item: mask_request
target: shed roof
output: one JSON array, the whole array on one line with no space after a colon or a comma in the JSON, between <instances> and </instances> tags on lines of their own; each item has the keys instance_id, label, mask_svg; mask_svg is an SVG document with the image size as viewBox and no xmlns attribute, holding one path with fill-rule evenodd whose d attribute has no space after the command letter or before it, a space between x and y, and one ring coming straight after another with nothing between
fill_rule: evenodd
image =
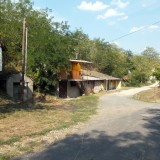
<instances>
[{"instance_id":1,"label":"shed roof","mask_svg":"<svg viewBox=\"0 0 160 160\"><path fill-rule=\"evenodd\" d=\"M71 62L84 63L86 63L91 64L92 62L87 61L83 60L73 59L68 60Z\"/></svg>"},{"instance_id":2,"label":"shed roof","mask_svg":"<svg viewBox=\"0 0 160 160\"><path fill-rule=\"evenodd\" d=\"M95 77L100 79L113 80L122 80L119 78L113 77L99 72L95 71L86 70L82 70L82 76L88 76Z\"/></svg>"},{"instance_id":3,"label":"shed roof","mask_svg":"<svg viewBox=\"0 0 160 160\"><path fill-rule=\"evenodd\" d=\"M96 77L87 75L82 75L82 79L87 81L88 80L105 80L105 78L98 77L100 78Z\"/></svg>"},{"instance_id":4,"label":"shed roof","mask_svg":"<svg viewBox=\"0 0 160 160\"><path fill-rule=\"evenodd\" d=\"M15 72L9 73L4 73L4 71L1 75L0 73L0 80L6 80L12 77L16 76L20 76L21 78L22 74L23 73L16 71ZM25 75L24 77L26 77L26 78L31 80L32 82L33 80L33 79Z\"/></svg>"}]
</instances>

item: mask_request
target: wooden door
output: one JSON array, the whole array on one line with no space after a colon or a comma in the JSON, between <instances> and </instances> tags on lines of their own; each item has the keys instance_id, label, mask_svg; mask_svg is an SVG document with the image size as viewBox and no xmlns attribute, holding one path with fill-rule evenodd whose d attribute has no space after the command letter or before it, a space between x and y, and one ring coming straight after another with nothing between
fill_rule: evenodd
<instances>
[{"instance_id":1,"label":"wooden door","mask_svg":"<svg viewBox=\"0 0 160 160\"><path fill-rule=\"evenodd\" d=\"M67 81L59 81L59 97L63 98L67 98Z\"/></svg>"}]
</instances>

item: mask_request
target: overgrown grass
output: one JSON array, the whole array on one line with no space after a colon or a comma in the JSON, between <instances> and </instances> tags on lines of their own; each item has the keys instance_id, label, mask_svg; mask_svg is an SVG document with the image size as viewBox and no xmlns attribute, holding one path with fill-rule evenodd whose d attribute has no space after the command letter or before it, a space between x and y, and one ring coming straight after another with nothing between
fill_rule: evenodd
<instances>
[{"instance_id":1,"label":"overgrown grass","mask_svg":"<svg viewBox=\"0 0 160 160\"><path fill-rule=\"evenodd\" d=\"M160 88L158 87L157 87L144 91L138 93L133 96L134 99L147 102L160 102Z\"/></svg>"},{"instance_id":2,"label":"overgrown grass","mask_svg":"<svg viewBox=\"0 0 160 160\"><path fill-rule=\"evenodd\" d=\"M26 153L31 152L35 150L38 146L39 148L44 147L44 141L41 141L42 137L53 131L57 131L66 128L68 128L79 123L79 122L83 122L89 119L91 115L95 114L98 104L98 96L86 96L75 99L69 100L57 99L54 97L50 96L44 102L38 101L33 103L25 104L18 103L6 100L3 99L0 103L0 147L1 151L0 160L5 160L10 158L8 157L14 157ZM32 142L28 141L33 138Z\"/></svg>"},{"instance_id":3,"label":"overgrown grass","mask_svg":"<svg viewBox=\"0 0 160 160\"><path fill-rule=\"evenodd\" d=\"M21 137L19 136L14 136L6 140L0 139L0 146L3 145L12 145L14 143L19 141Z\"/></svg>"},{"instance_id":4,"label":"overgrown grass","mask_svg":"<svg viewBox=\"0 0 160 160\"><path fill-rule=\"evenodd\" d=\"M0 160L9 160L11 157L10 156L0 155Z\"/></svg>"}]
</instances>

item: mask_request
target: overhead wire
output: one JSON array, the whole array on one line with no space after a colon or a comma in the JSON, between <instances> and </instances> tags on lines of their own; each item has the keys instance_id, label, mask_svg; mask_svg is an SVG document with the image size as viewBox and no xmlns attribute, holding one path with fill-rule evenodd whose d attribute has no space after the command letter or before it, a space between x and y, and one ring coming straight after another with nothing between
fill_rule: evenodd
<instances>
[{"instance_id":1,"label":"overhead wire","mask_svg":"<svg viewBox=\"0 0 160 160\"><path fill-rule=\"evenodd\" d=\"M136 30L127 34L125 34L110 41L109 42L109 43L113 43L113 42L123 38L131 35L135 33L143 30L147 28L157 24L160 23L160 19L159 21L157 21L149 25L147 25L142 28Z\"/></svg>"}]
</instances>

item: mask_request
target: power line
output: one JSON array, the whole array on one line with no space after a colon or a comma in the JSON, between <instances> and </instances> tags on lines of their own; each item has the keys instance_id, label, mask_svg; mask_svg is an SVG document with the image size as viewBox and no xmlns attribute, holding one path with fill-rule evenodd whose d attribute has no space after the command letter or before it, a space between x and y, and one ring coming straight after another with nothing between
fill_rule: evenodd
<instances>
[{"instance_id":1,"label":"power line","mask_svg":"<svg viewBox=\"0 0 160 160\"><path fill-rule=\"evenodd\" d=\"M153 25L160 23L160 19L159 21L153 23L149 25L145 26L144 27L137 30L129 33L121 36L110 41L108 42L111 43L115 41L123 38L133 34L137 32L141 31Z\"/></svg>"}]
</instances>

